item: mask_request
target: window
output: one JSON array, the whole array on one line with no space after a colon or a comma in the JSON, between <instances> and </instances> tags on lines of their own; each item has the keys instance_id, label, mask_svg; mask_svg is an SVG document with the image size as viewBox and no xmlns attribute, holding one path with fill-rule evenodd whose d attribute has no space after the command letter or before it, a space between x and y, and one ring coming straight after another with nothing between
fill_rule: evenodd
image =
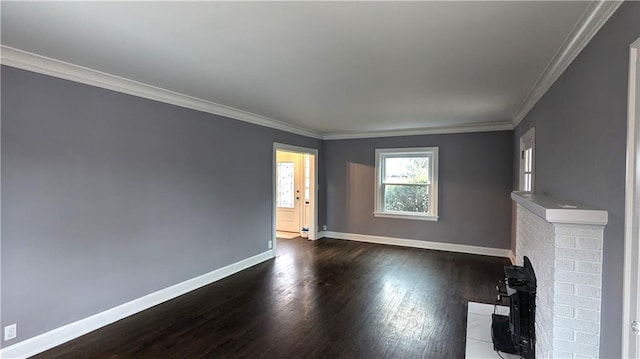
<instances>
[{"instance_id":1,"label":"window","mask_svg":"<svg viewBox=\"0 0 640 359\"><path fill-rule=\"evenodd\" d=\"M310 200L310 156L305 154L304 159L304 199L307 205Z\"/></svg>"},{"instance_id":2,"label":"window","mask_svg":"<svg viewBox=\"0 0 640 359\"><path fill-rule=\"evenodd\" d=\"M520 191L533 192L534 188L534 179L535 157L535 128L531 128L520 138L520 171L519 180L520 184L519 187Z\"/></svg>"},{"instance_id":3,"label":"window","mask_svg":"<svg viewBox=\"0 0 640 359\"><path fill-rule=\"evenodd\" d=\"M374 215L378 217L387 217L436 221L438 217L437 196L438 190L437 186L438 172L438 147L426 147L424 148L385 149L376 149L376 206Z\"/></svg>"},{"instance_id":4,"label":"window","mask_svg":"<svg viewBox=\"0 0 640 359\"><path fill-rule=\"evenodd\" d=\"M294 162L281 162L277 164L277 188L276 197L277 207L282 208L294 208Z\"/></svg>"}]
</instances>

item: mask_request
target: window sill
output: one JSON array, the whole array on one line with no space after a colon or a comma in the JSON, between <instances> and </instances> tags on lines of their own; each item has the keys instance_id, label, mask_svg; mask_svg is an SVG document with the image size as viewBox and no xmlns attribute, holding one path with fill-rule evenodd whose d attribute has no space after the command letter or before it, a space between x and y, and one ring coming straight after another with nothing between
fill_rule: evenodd
<instances>
[{"instance_id":1,"label":"window sill","mask_svg":"<svg viewBox=\"0 0 640 359\"><path fill-rule=\"evenodd\" d=\"M438 221L439 216L424 215L401 213L378 212L374 212L375 217L393 218L402 219L419 220L426 221Z\"/></svg>"}]
</instances>

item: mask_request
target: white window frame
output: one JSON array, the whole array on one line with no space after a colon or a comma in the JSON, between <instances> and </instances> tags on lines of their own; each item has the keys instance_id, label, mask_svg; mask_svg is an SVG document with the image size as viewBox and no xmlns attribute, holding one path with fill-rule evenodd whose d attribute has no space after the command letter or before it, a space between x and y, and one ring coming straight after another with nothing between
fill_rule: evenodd
<instances>
[{"instance_id":1,"label":"white window frame","mask_svg":"<svg viewBox=\"0 0 640 359\"><path fill-rule=\"evenodd\" d=\"M521 136L520 140L519 163L519 190L526 192L534 192L535 188L535 127L531 127L525 134ZM531 170L526 172L525 163L525 152L529 149L531 149ZM525 177L525 173L530 173L531 179L530 188L526 188Z\"/></svg>"},{"instance_id":2,"label":"white window frame","mask_svg":"<svg viewBox=\"0 0 640 359\"><path fill-rule=\"evenodd\" d=\"M374 217L381 217L432 221L438 221L438 148L439 147L420 147L418 148L408 148L376 149L375 151L376 161L375 202ZM431 180L429 191L429 212L425 214L409 212L405 212L385 211L383 207L384 206L383 167L383 159L386 157L408 157L417 155L422 156L427 155L431 157L431 166L429 175Z\"/></svg>"}]
</instances>

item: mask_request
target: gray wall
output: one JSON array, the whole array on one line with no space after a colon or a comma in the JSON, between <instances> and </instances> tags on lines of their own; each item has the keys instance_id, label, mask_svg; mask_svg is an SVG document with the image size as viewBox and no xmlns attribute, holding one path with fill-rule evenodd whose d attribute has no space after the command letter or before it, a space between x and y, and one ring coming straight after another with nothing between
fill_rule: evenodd
<instances>
[{"instance_id":1,"label":"gray wall","mask_svg":"<svg viewBox=\"0 0 640 359\"><path fill-rule=\"evenodd\" d=\"M512 182L512 131L507 131L494 132L415 136L325 141L327 189L327 223L330 231L364 234L498 248L510 248L511 224L511 207L510 194ZM439 146L439 222L374 217L375 148L424 147Z\"/></svg>"},{"instance_id":2,"label":"gray wall","mask_svg":"<svg viewBox=\"0 0 640 359\"><path fill-rule=\"evenodd\" d=\"M7 67L2 67L2 180L1 327L18 322L18 338L2 345L8 345L113 307L117 305L265 251L271 235L272 217L272 145L274 141L320 149L320 173L324 173L321 141L196 111ZM324 223L324 182L320 182L320 223Z\"/></svg>"},{"instance_id":3,"label":"gray wall","mask_svg":"<svg viewBox=\"0 0 640 359\"><path fill-rule=\"evenodd\" d=\"M536 155L535 192L547 194L564 199L573 200L604 209L609 212L609 223L605 230L604 251L601 358L620 358L620 351L622 298L625 170L627 117L627 96L629 57L629 45L640 36L640 2L626 2L617 11L515 130L513 140L517 150L519 139L531 126L536 127ZM514 173L517 174L517 161L514 161ZM514 178L514 188L517 188L517 175Z\"/></svg>"},{"instance_id":4,"label":"gray wall","mask_svg":"<svg viewBox=\"0 0 640 359\"><path fill-rule=\"evenodd\" d=\"M19 338L3 345L20 341L266 250L271 228L271 148L274 141L320 149L320 224L328 223L328 230L500 248L509 248L511 213L509 191L517 183L514 145L528 128L537 127L536 191L606 209L611 217L605 233L602 357L611 358L620 356L624 194L628 45L640 36L640 3L624 3L515 131L329 141L325 142L136 97L2 66L2 180L1 327L17 321ZM409 147L440 146L440 221L430 222L373 217L375 148Z\"/></svg>"}]
</instances>

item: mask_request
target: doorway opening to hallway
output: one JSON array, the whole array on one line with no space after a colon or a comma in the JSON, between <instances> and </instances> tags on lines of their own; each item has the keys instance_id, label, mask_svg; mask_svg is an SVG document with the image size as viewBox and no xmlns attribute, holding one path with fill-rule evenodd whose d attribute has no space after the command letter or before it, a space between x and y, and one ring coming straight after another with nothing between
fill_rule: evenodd
<instances>
[{"instance_id":1,"label":"doorway opening to hallway","mask_svg":"<svg viewBox=\"0 0 640 359\"><path fill-rule=\"evenodd\" d=\"M278 240L316 240L317 234L317 150L313 149L277 143L274 143L274 193L273 197L274 217L273 243L275 249Z\"/></svg>"}]
</instances>

